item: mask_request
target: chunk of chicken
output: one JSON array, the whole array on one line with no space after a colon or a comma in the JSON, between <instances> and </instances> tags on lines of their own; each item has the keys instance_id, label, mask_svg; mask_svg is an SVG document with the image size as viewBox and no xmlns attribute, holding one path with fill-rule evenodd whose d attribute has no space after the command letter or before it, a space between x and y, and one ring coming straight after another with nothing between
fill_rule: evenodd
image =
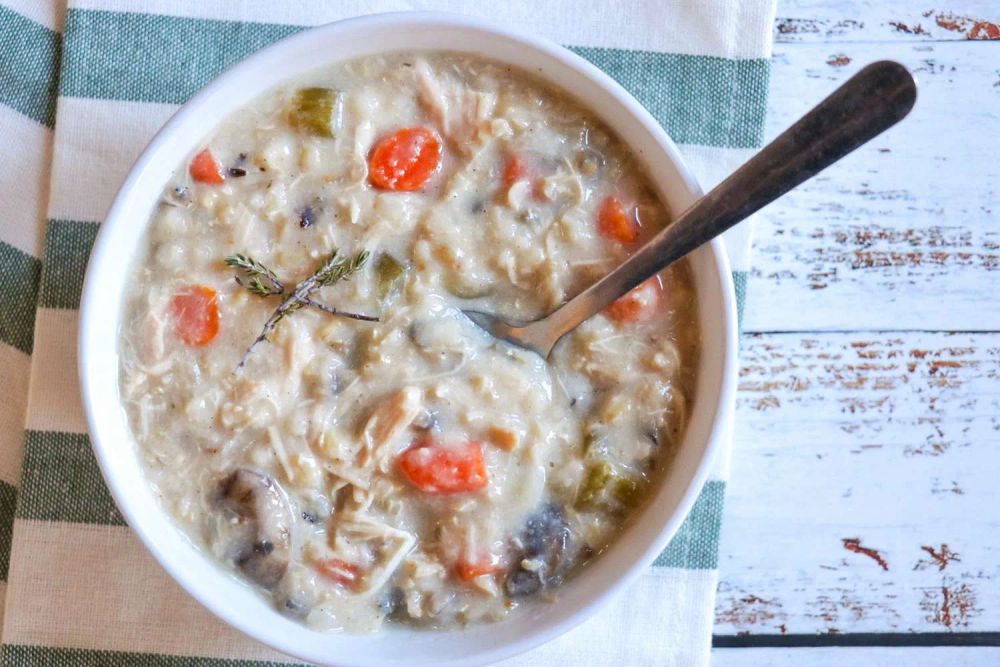
<instances>
[{"instance_id":1,"label":"chunk of chicken","mask_svg":"<svg viewBox=\"0 0 1000 667\"><path fill-rule=\"evenodd\" d=\"M421 412L422 404L421 390L410 385L398 391L382 402L371 413L362 430L361 437L364 447L362 454L362 465L375 461L382 468L395 452L396 446L401 441L400 437Z\"/></svg>"},{"instance_id":2,"label":"chunk of chicken","mask_svg":"<svg viewBox=\"0 0 1000 667\"><path fill-rule=\"evenodd\" d=\"M165 334L167 323L167 317L164 304L152 305L140 322L140 328L138 356L141 363L145 366L147 371L158 374L166 370L170 363L164 364L166 347L165 342Z\"/></svg>"},{"instance_id":3,"label":"chunk of chicken","mask_svg":"<svg viewBox=\"0 0 1000 667\"><path fill-rule=\"evenodd\" d=\"M373 552L379 555L370 571L365 576L355 592L359 595L366 595L377 591L385 585L405 558L412 550L416 543L416 538L413 534L371 519L363 515L348 516L338 525L333 544L338 544L340 540L356 543L368 543Z\"/></svg>"},{"instance_id":4,"label":"chunk of chicken","mask_svg":"<svg viewBox=\"0 0 1000 667\"><path fill-rule=\"evenodd\" d=\"M428 114L438 126L443 136L461 153L470 155L490 132L490 124L496 104L496 94L472 90L463 82L454 79L447 75L437 75L426 61L420 58L414 67L418 91L418 100Z\"/></svg>"}]
</instances>

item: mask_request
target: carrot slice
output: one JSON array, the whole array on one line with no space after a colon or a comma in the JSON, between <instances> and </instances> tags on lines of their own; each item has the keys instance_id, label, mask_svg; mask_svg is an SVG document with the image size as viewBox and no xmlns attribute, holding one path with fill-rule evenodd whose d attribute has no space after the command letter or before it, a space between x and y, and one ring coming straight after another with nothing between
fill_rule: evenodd
<instances>
[{"instance_id":1,"label":"carrot slice","mask_svg":"<svg viewBox=\"0 0 1000 667\"><path fill-rule=\"evenodd\" d=\"M398 460L400 470L413 486L424 492L435 494L454 494L481 490L487 486L488 480L481 444L471 441L455 446L440 446L427 441L418 443L401 454Z\"/></svg>"},{"instance_id":2,"label":"carrot slice","mask_svg":"<svg viewBox=\"0 0 1000 667\"><path fill-rule=\"evenodd\" d=\"M614 196L608 196L602 202L598 211L598 228L601 234L607 238L626 244L634 243L639 235L639 225L634 216L627 211L621 200Z\"/></svg>"},{"instance_id":3,"label":"carrot slice","mask_svg":"<svg viewBox=\"0 0 1000 667\"><path fill-rule=\"evenodd\" d=\"M510 154L506 159L501 175L501 194L506 195L512 186L519 181L531 181L531 193L534 199L541 200L545 198L544 187L544 180L540 174L546 171L541 159L534 155L530 154Z\"/></svg>"},{"instance_id":4,"label":"carrot slice","mask_svg":"<svg viewBox=\"0 0 1000 667\"><path fill-rule=\"evenodd\" d=\"M422 187L436 171L440 164L442 150L441 141L435 133L423 127L401 129L380 139L376 144L371 154L369 164L369 179L374 187L396 191L415 191Z\"/></svg>"},{"instance_id":5,"label":"carrot slice","mask_svg":"<svg viewBox=\"0 0 1000 667\"><path fill-rule=\"evenodd\" d=\"M192 160L189 167L189 171L192 178L197 182L214 185L219 185L224 183L224 178L219 164L209 149L207 148L199 152Z\"/></svg>"},{"instance_id":6,"label":"carrot slice","mask_svg":"<svg viewBox=\"0 0 1000 667\"><path fill-rule=\"evenodd\" d=\"M659 304L662 291L662 284L659 276L654 276L630 291L610 305L604 312L619 324L624 324L641 321L649 318L656 310Z\"/></svg>"},{"instance_id":7,"label":"carrot slice","mask_svg":"<svg viewBox=\"0 0 1000 667\"><path fill-rule=\"evenodd\" d=\"M503 190L506 191L515 183L521 180L528 180L531 175L531 170L525 160L518 155L515 154L508 157L502 173L502 182Z\"/></svg>"},{"instance_id":8,"label":"carrot slice","mask_svg":"<svg viewBox=\"0 0 1000 667\"><path fill-rule=\"evenodd\" d=\"M194 285L183 288L174 295L171 301L171 309L174 319L174 330L178 337L185 343L192 346L203 346L215 339L219 329L219 315L216 291L203 285Z\"/></svg>"},{"instance_id":9,"label":"carrot slice","mask_svg":"<svg viewBox=\"0 0 1000 667\"><path fill-rule=\"evenodd\" d=\"M455 572L459 579L466 582L470 582L480 576L488 574L495 574L501 572L505 569L502 564L494 556L490 555L475 561L460 560L455 564Z\"/></svg>"},{"instance_id":10,"label":"carrot slice","mask_svg":"<svg viewBox=\"0 0 1000 667\"><path fill-rule=\"evenodd\" d=\"M361 574L361 569L359 566L337 558L330 558L316 562L315 567L319 574L332 581L346 587L354 587L360 582Z\"/></svg>"}]
</instances>

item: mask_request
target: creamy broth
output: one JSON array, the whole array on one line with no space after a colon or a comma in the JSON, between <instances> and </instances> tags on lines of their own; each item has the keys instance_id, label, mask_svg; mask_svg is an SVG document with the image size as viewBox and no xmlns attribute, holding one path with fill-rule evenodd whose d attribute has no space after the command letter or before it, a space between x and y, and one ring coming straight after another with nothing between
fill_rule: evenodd
<instances>
[{"instance_id":1,"label":"creamy broth","mask_svg":"<svg viewBox=\"0 0 1000 667\"><path fill-rule=\"evenodd\" d=\"M161 501L196 544L270 597L283 612L321 630L377 631L386 620L440 629L499 619L534 600L550 599L566 579L607 547L661 476L683 434L699 351L695 297L684 261L640 287L561 341L548 361L491 339L457 310L468 306L525 322L543 316L602 276L669 222L669 214L628 149L574 99L522 71L466 55L434 52L373 57L337 65L265 94L226 121L176 172L152 218L146 252L132 271L123 336L121 396L151 485ZM275 312L283 316L256 345Z\"/></svg>"}]
</instances>

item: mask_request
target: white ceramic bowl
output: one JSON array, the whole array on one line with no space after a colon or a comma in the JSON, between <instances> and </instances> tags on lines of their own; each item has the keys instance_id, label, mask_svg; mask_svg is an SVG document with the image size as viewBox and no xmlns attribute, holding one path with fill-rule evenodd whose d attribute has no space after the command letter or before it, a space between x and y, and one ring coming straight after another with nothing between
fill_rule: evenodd
<instances>
[{"instance_id":1,"label":"white ceramic bowl","mask_svg":"<svg viewBox=\"0 0 1000 667\"><path fill-rule=\"evenodd\" d=\"M652 117L612 79L579 57L554 44L454 14L397 13L346 20L296 34L258 52L225 72L185 104L152 140L131 171L104 221L90 260L82 298L79 345L81 391L94 450L110 491L129 524L164 568L187 591L220 618L250 636L294 657L326 665L480 665L520 653L558 636L584 620L646 568L676 532L703 485L712 454L729 434L735 380L736 324L734 292L724 248L718 240L692 254L691 259L700 312L703 346L695 396L684 441L655 498L606 553L563 587L554 603L535 607L502 623L443 633L392 628L373 636L317 633L278 613L265 598L232 576L192 545L151 494L119 398L119 345L123 298L131 261L143 248L147 222L172 171L232 113L278 83L332 63L385 51L442 49L470 52L529 70L571 93L601 117L641 157L662 197L675 212L685 209L700 193L696 181L684 166L677 149Z\"/></svg>"}]
</instances>

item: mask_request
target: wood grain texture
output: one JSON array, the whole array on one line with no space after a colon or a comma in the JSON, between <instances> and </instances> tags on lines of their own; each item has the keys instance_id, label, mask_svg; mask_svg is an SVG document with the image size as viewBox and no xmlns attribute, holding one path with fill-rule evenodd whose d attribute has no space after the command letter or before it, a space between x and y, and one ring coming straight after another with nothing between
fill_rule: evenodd
<instances>
[{"instance_id":1,"label":"wood grain texture","mask_svg":"<svg viewBox=\"0 0 1000 667\"><path fill-rule=\"evenodd\" d=\"M957 0L936 5L899 0L779 0L767 135L773 137L867 62L887 58L901 61L917 74L921 93L911 118L758 215L747 314L744 348L732 469L723 528L715 633L728 643L839 641L853 648L716 648L712 654L717 665L998 665L1000 648L956 645L998 642L1000 619L1000 488L996 482L1000 451L1000 170L996 147L1000 127L1000 5L996 0Z\"/></svg>"},{"instance_id":2,"label":"wood grain texture","mask_svg":"<svg viewBox=\"0 0 1000 667\"><path fill-rule=\"evenodd\" d=\"M792 0L779 3L775 31L775 42L780 43L834 43L872 41L913 42L978 40L1000 39L1000 6L993 0L951 0L934 4L926 4L909 0Z\"/></svg>"},{"instance_id":3,"label":"wood grain texture","mask_svg":"<svg viewBox=\"0 0 1000 667\"><path fill-rule=\"evenodd\" d=\"M921 86L915 110L902 123L758 215L746 324L747 331L879 330L1000 330L1000 167L996 154L996 138L1000 132L1000 42L953 41L922 43L776 44L773 62L768 136L774 136L866 63L883 58L897 58L915 72Z\"/></svg>"},{"instance_id":4,"label":"wood grain texture","mask_svg":"<svg viewBox=\"0 0 1000 667\"><path fill-rule=\"evenodd\" d=\"M989 631L1000 629L1000 540L990 538L1000 534L1000 487L996 482L996 453L1000 445L1000 334L893 333L754 334L744 340L732 470L722 537L716 634Z\"/></svg>"}]
</instances>

